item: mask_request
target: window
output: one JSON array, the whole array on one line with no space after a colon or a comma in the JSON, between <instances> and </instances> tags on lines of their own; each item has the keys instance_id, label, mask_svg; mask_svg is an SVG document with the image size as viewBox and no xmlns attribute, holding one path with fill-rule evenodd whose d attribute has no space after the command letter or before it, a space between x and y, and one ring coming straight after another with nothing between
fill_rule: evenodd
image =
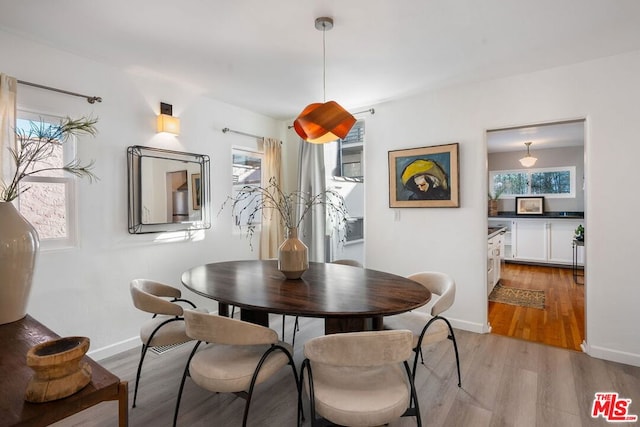
<instances>
[{"instance_id":1,"label":"window","mask_svg":"<svg viewBox=\"0 0 640 427\"><path fill-rule=\"evenodd\" d=\"M232 148L232 155L233 183L233 195L236 196L239 190L246 186L253 186L257 187L262 186L262 167L263 153L247 149L237 148ZM235 211L239 213L234 219L235 225L242 227L249 225L259 226L261 223L261 212L259 211L253 218L249 218L251 212L254 212L253 206L250 206L248 201L246 208L240 208ZM258 202L254 200L254 205Z\"/></svg>"},{"instance_id":2,"label":"window","mask_svg":"<svg viewBox=\"0 0 640 427\"><path fill-rule=\"evenodd\" d=\"M40 240L41 249L55 249L72 247L76 245L76 212L75 177L60 170L41 172L23 179L20 184L23 189L29 188L18 197L19 211L37 230ZM51 156L34 167L61 167L73 160L75 156L75 140L71 139L66 142L55 147ZM60 121L58 117L45 116L18 110L16 125L17 129L23 129L28 132L32 125L38 125L45 124L58 125Z\"/></svg>"},{"instance_id":3,"label":"window","mask_svg":"<svg viewBox=\"0 0 640 427\"><path fill-rule=\"evenodd\" d=\"M340 167L339 172L339 176L355 179L361 181L363 180L363 167L362 169L365 125L364 121L360 120L354 125L345 138L339 140L338 160Z\"/></svg>"},{"instance_id":4,"label":"window","mask_svg":"<svg viewBox=\"0 0 640 427\"><path fill-rule=\"evenodd\" d=\"M489 175L489 187L493 193L502 193L502 197L506 198L525 195L538 195L550 198L574 198L576 194L575 185L575 177L576 169L573 165L568 167L550 168L526 169L495 171L491 171Z\"/></svg>"}]
</instances>

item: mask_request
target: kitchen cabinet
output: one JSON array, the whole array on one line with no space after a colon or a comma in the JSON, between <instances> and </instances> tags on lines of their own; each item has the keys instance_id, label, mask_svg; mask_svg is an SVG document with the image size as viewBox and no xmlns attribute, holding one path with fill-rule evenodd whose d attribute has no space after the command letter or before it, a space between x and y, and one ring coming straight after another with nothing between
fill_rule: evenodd
<instances>
[{"instance_id":1,"label":"kitchen cabinet","mask_svg":"<svg viewBox=\"0 0 640 427\"><path fill-rule=\"evenodd\" d=\"M487 258L487 295L489 295L495 286L500 281L501 275L501 263L503 258L504 248L504 237L503 233L500 233L488 239Z\"/></svg>"},{"instance_id":2,"label":"kitchen cabinet","mask_svg":"<svg viewBox=\"0 0 640 427\"><path fill-rule=\"evenodd\" d=\"M578 221L562 220L557 220L548 222L548 240L549 238L548 246L549 250L548 255L548 261L553 263L572 264L573 258L573 248L572 244L575 233L575 229L583 222Z\"/></svg>"},{"instance_id":3,"label":"kitchen cabinet","mask_svg":"<svg viewBox=\"0 0 640 427\"><path fill-rule=\"evenodd\" d=\"M543 262L547 262L548 233L547 232L547 221L534 219L532 220L514 220L511 224L511 233L512 259Z\"/></svg>"},{"instance_id":4,"label":"kitchen cabinet","mask_svg":"<svg viewBox=\"0 0 640 427\"><path fill-rule=\"evenodd\" d=\"M584 219L532 218L511 218L507 220L502 219L498 222L490 220L490 224L494 226L505 226L507 230L506 247L504 251L506 254L505 259L510 260L553 264L572 265L573 257L573 250L572 243L575 230L580 224L584 225ZM582 246L577 255L579 265L584 264L584 252Z\"/></svg>"}]
</instances>

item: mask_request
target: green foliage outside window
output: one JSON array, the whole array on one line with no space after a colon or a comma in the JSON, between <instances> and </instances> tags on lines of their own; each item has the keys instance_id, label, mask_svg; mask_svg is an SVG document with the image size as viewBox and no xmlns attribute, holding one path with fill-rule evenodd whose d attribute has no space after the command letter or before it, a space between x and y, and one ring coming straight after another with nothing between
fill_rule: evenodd
<instances>
[{"instance_id":1,"label":"green foliage outside window","mask_svg":"<svg viewBox=\"0 0 640 427\"><path fill-rule=\"evenodd\" d=\"M489 185L490 193L500 190L503 196L515 196L538 195L565 197L574 197L575 193L575 167L563 167L561 168L533 169L524 170L496 171L490 172L490 180Z\"/></svg>"}]
</instances>

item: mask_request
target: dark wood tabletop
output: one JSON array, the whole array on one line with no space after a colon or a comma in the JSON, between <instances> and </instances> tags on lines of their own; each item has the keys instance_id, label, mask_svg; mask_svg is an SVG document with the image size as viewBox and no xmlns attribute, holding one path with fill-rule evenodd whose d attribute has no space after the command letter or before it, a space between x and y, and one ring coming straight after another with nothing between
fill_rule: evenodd
<instances>
[{"instance_id":1,"label":"dark wood tabletop","mask_svg":"<svg viewBox=\"0 0 640 427\"><path fill-rule=\"evenodd\" d=\"M26 365L26 354L32 346L60 337L58 335L28 315L24 318L8 324L0 325L0 341L2 345L0 352L0 426L46 426L104 401L111 400L118 400L118 426L123 427L128 426L128 401L127 382L121 380L87 356L83 357L92 369L91 382L81 390L65 398L43 403L32 403L25 401L25 391L34 371Z\"/></svg>"},{"instance_id":2,"label":"dark wood tabletop","mask_svg":"<svg viewBox=\"0 0 640 427\"><path fill-rule=\"evenodd\" d=\"M330 326L327 333L351 330L362 330L362 326L358 324L347 326L346 321L361 318L374 318L379 319L383 316L396 314L417 308L427 303L431 297L430 292L418 283L401 276L374 270L338 264L309 262L309 268L299 280L287 280L277 268L277 260L246 260L214 263L192 268L182 274L182 282L189 290L222 303L241 307L245 312L276 313L339 320L341 325ZM381 324L375 323L374 329L380 328Z\"/></svg>"}]
</instances>

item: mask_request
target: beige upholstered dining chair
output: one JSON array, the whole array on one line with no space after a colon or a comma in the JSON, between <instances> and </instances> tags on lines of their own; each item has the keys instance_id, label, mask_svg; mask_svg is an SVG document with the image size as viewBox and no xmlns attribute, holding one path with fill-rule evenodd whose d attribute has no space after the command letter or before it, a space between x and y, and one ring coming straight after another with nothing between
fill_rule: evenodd
<instances>
[{"instance_id":1,"label":"beige upholstered dining chair","mask_svg":"<svg viewBox=\"0 0 640 427\"><path fill-rule=\"evenodd\" d=\"M431 308L430 314L418 311L412 311L384 318L384 329L410 329L414 334L414 349L415 353L412 374L415 379L418 357L422 357L422 348L431 344L448 339L452 341L455 355L458 378L458 386L461 387L460 363L457 345L453 328L448 320L440 315L451 307L455 299L455 282L449 275L439 272L420 272L407 277L421 284L432 293Z\"/></svg>"},{"instance_id":2,"label":"beige upholstered dining chair","mask_svg":"<svg viewBox=\"0 0 640 427\"><path fill-rule=\"evenodd\" d=\"M332 261L332 263L337 264L353 266L362 268L363 266L359 261L351 259L340 259Z\"/></svg>"},{"instance_id":3,"label":"beige upholstered dining chair","mask_svg":"<svg viewBox=\"0 0 640 427\"><path fill-rule=\"evenodd\" d=\"M362 268L363 266L359 261L351 259L339 259L331 262L331 263L345 265ZM299 330L299 318L300 317L296 316L293 328L292 342L292 346L295 345L295 340L296 334ZM284 338L285 330L284 324L286 315L283 315L282 335Z\"/></svg>"},{"instance_id":4,"label":"beige upholstered dining chair","mask_svg":"<svg viewBox=\"0 0 640 427\"><path fill-rule=\"evenodd\" d=\"M192 310L185 310L186 333L191 338L198 341L190 355L184 371L178 394L174 416L173 426L176 426L181 398L187 375L200 387L213 392L234 393L246 400L242 426L246 426L251 401L255 386L264 382L288 364L291 366L297 390L299 390L298 376L292 356L292 346L278 339L277 332L267 327L219 315L199 312ZM206 343L204 348L197 350L202 343Z\"/></svg>"},{"instance_id":5,"label":"beige upholstered dining chair","mask_svg":"<svg viewBox=\"0 0 640 427\"><path fill-rule=\"evenodd\" d=\"M312 426L324 425L328 422L346 426L377 426L386 424L402 416L416 416L417 426L421 426L421 418L418 401L412 375L407 360L411 358L413 351L413 333L408 330L396 330L392 331L373 331L332 334L311 339L304 344L305 359L302 364L300 377L304 386L300 388L300 400L302 400L302 388L306 389L309 399ZM299 408L299 421L302 416L302 404Z\"/></svg>"},{"instance_id":6,"label":"beige upholstered dining chair","mask_svg":"<svg viewBox=\"0 0 640 427\"><path fill-rule=\"evenodd\" d=\"M191 301L181 298L181 291L169 285L152 280L140 279L130 281L130 290L134 306L140 310L151 314L154 316L142 325L140 331L140 338L142 342L142 351L137 370L132 408L136 406L137 393L144 359L149 348L184 343L192 340L186 334L183 313L183 307L178 303L185 303L193 308L197 307Z\"/></svg>"}]
</instances>

